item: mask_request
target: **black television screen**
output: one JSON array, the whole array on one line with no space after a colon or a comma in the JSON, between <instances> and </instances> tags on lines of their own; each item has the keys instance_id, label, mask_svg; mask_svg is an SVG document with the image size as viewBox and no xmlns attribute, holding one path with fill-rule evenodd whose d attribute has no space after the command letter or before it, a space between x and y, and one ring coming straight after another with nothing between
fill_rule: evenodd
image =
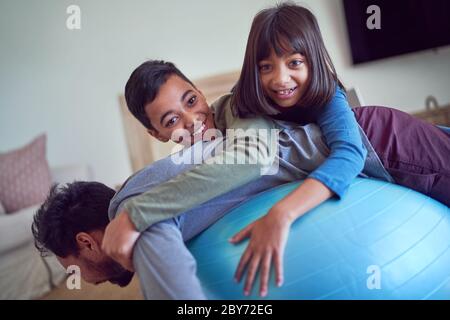
<instances>
[{"instance_id":1,"label":"black television screen","mask_svg":"<svg viewBox=\"0 0 450 320\"><path fill-rule=\"evenodd\" d=\"M356 64L407 53L444 46L450 44L450 0L343 0L345 14L353 61ZM379 6L379 29L370 29L367 25L368 18L370 27L374 27L377 16L373 16L376 11L370 10L367 14L367 8L372 5Z\"/></svg>"}]
</instances>

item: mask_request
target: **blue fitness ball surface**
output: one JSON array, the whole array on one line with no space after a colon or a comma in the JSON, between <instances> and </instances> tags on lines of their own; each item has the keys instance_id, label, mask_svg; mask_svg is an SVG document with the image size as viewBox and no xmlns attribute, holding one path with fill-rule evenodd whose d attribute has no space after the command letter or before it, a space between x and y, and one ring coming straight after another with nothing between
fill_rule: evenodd
<instances>
[{"instance_id":1,"label":"blue fitness ball surface","mask_svg":"<svg viewBox=\"0 0 450 320\"><path fill-rule=\"evenodd\" d=\"M450 299L450 211L448 207L424 195L404 187L371 179L357 178L341 200L331 199L300 218L292 225L284 255L284 285L278 289L275 285L272 267L268 296L264 299ZM251 222L266 214L271 207L301 183L294 182L269 190L241 204L204 232L189 242L188 246L197 261L198 274L208 299L259 299L259 276L255 281L251 295L246 298L243 294L244 281L234 283L233 276L241 256L248 243L248 239L237 245L229 244L228 239Z\"/></svg>"}]
</instances>

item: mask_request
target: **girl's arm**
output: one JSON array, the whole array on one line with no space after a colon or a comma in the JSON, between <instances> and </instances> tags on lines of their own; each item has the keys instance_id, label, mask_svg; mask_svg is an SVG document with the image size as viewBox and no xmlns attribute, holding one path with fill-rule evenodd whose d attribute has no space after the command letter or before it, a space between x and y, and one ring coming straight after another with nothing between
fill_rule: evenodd
<instances>
[{"instance_id":1,"label":"girl's arm","mask_svg":"<svg viewBox=\"0 0 450 320\"><path fill-rule=\"evenodd\" d=\"M293 221L335 194L339 197L343 195L352 181L363 169L367 151L364 147L355 117L349 106L344 93L341 88L337 88L332 100L324 107L318 117L317 122L330 149L330 155L320 166L311 173L302 185L272 207L268 214L249 225L232 238L231 242L236 243L248 237L252 237L240 261L235 275L238 282L241 278L243 273L247 268L247 276L243 293L248 294L251 290L256 272L260 269L260 295L264 297L267 293L267 288L271 263L274 262L277 285L281 285L283 278L283 254L290 227Z\"/></svg>"},{"instance_id":2,"label":"girl's arm","mask_svg":"<svg viewBox=\"0 0 450 320\"><path fill-rule=\"evenodd\" d=\"M363 145L357 121L347 102L346 97L342 89L337 87L336 92L331 101L325 106L317 118L317 122L325 138L326 142L330 149L330 155L320 166L308 176L320 181L336 194L339 198L344 194L355 177L362 171L366 157L367 151Z\"/></svg>"},{"instance_id":3,"label":"girl's arm","mask_svg":"<svg viewBox=\"0 0 450 320\"><path fill-rule=\"evenodd\" d=\"M293 222L307 212L331 197L333 195L332 191L319 181L308 177L301 185L272 207L268 214L252 223L238 233L229 240L233 243L237 243L248 237L252 237L244 253L241 258L236 271L235 276L236 281L240 281L242 277L244 270L247 269L247 276L244 288L244 294L247 295L250 293L256 273L260 268L260 295L265 296L267 292L271 264L274 263L277 286L281 286L283 279L283 254L290 227Z\"/></svg>"}]
</instances>

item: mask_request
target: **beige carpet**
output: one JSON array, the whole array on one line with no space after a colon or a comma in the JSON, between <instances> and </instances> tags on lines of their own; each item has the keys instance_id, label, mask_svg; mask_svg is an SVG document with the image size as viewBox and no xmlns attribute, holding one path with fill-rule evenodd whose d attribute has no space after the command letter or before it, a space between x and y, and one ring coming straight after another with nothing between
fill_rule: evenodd
<instances>
[{"instance_id":1,"label":"beige carpet","mask_svg":"<svg viewBox=\"0 0 450 320\"><path fill-rule=\"evenodd\" d=\"M138 279L135 275L130 283L125 289L107 282L99 285L94 285L81 281L81 289L77 290L78 289L71 290L67 289L65 280L56 288L42 298L44 300L142 300L143 298L140 288Z\"/></svg>"}]
</instances>

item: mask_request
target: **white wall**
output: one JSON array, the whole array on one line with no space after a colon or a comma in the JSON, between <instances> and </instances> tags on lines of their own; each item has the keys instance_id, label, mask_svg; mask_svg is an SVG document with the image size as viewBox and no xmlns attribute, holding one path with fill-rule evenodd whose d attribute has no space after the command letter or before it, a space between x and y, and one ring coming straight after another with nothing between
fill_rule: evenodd
<instances>
[{"instance_id":1,"label":"white wall","mask_svg":"<svg viewBox=\"0 0 450 320\"><path fill-rule=\"evenodd\" d=\"M97 179L110 185L121 183L131 172L119 110L118 98L131 71L139 64L148 58L160 58L174 61L191 79L239 69L241 64L251 20L257 11L277 1L245 0L188 0L136 0L132 1L112 0L0 0L0 152L21 146L42 131L48 133L48 156L51 166L83 162L92 165ZM326 43L341 77L347 86L358 86L368 104L392 105L407 111L422 109L426 95L433 94L442 103L450 103L450 49L411 54L355 67L351 66L345 23L340 0L302 1L317 15ZM72 3L80 6L82 15L81 30L67 30L66 25L66 8Z\"/></svg>"}]
</instances>

